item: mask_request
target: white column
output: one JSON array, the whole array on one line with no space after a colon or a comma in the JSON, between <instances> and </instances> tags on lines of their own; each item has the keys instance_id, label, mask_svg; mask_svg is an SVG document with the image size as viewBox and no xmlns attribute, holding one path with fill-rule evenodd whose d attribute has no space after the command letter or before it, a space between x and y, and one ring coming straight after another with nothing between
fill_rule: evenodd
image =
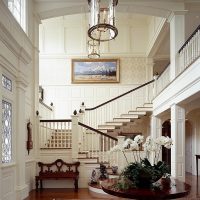
<instances>
[{"instance_id":1,"label":"white column","mask_svg":"<svg viewBox=\"0 0 200 200\"><path fill-rule=\"evenodd\" d=\"M172 176L180 180L184 181L185 179L185 109L177 105L172 105L171 108L171 137L173 141L173 143L171 151L171 172Z\"/></svg>"},{"instance_id":2,"label":"white column","mask_svg":"<svg viewBox=\"0 0 200 200\"><path fill-rule=\"evenodd\" d=\"M162 135L162 126L161 119L153 115L151 117L151 136L152 138L156 138Z\"/></svg>"},{"instance_id":3,"label":"white column","mask_svg":"<svg viewBox=\"0 0 200 200\"><path fill-rule=\"evenodd\" d=\"M73 161L77 161L78 160L78 156L79 144L78 146L79 140L79 127L78 123L79 119L79 117L76 113L76 115L73 115L71 116L72 120L72 159Z\"/></svg>"},{"instance_id":4,"label":"white column","mask_svg":"<svg viewBox=\"0 0 200 200\"><path fill-rule=\"evenodd\" d=\"M17 80L16 87L17 100L16 105L16 154L16 190L17 200L21 200L27 197L28 195L28 187L25 182L25 155L27 150L26 149L26 135L27 137L25 114L25 98L26 100L25 93L25 89L27 85L25 80L23 78L19 78L19 80Z\"/></svg>"},{"instance_id":5,"label":"white column","mask_svg":"<svg viewBox=\"0 0 200 200\"><path fill-rule=\"evenodd\" d=\"M153 79L153 67L155 63L154 64L153 59L149 58L148 57L146 64L146 82L147 82ZM146 92L145 103L151 103L153 98L153 84L149 84L151 85L146 86Z\"/></svg>"},{"instance_id":6,"label":"white column","mask_svg":"<svg viewBox=\"0 0 200 200\"><path fill-rule=\"evenodd\" d=\"M178 58L179 55L178 52L182 45L184 44L185 40L185 15L184 17L185 11L177 11L173 13L172 13L169 18L168 20L170 23L170 64L170 81L172 81L176 76L176 68L179 67Z\"/></svg>"},{"instance_id":7,"label":"white column","mask_svg":"<svg viewBox=\"0 0 200 200\"><path fill-rule=\"evenodd\" d=\"M151 117L151 137L155 139L156 138L161 136L162 134L162 126L161 119L153 115ZM152 152L150 157L150 161L152 165L154 162L155 153L153 152ZM160 153L160 159L158 160L161 160L161 155Z\"/></svg>"},{"instance_id":8,"label":"white column","mask_svg":"<svg viewBox=\"0 0 200 200\"><path fill-rule=\"evenodd\" d=\"M117 163L119 171L120 172L123 170L126 165L127 165L126 160L122 152L117 152L118 155L117 156L118 158ZM118 141L118 145L122 145L125 139L125 136L117 136Z\"/></svg>"}]
</instances>

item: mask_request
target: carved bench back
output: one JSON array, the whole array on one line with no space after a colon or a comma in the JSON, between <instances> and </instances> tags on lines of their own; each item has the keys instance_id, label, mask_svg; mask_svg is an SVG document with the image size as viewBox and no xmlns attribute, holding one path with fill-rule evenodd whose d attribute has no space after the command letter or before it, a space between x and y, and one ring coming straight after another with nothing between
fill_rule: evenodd
<instances>
[{"instance_id":1,"label":"carved bench back","mask_svg":"<svg viewBox=\"0 0 200 200\"><path fill-rule=\"evenodd\" d=\"M62 176L63 178L65 177L69 177L78 176L79 174L78 167L80 164L80 162L68 163L64 162L62 159L58 159L54 162L50 163L46 163L38 162L38 165L40 168L39 176L56 177Z\"/></svg>"}]
</instances>

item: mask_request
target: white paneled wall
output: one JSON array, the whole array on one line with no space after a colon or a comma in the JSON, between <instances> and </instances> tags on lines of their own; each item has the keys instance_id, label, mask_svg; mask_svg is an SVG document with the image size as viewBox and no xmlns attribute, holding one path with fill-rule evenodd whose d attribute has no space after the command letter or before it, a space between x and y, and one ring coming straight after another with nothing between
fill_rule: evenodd
<instances>
[{"instance_id":1,"label":"white paneled wall","mask_svg":"<svg viewBox=\"0 0 200 200\"><path fill-rule=\"evenodd\" d=\"M15 166L13 165L14 166L6 167L2 167L2 178L1 182L3 183L2 186L2 190L1 199L4 200L12 200L16 199L15 188L15 181L13 180L16 180L15 170Z\"/></svg>"},{"instance_id":2,"label":"white paneled wall","mask_svg":"<svg viewBox=\"0 0 200 200\"><path fill-rule=\"evenodd\" d=\"M55 118L69 118L75 109L79 109L81 102L85 102L86 107L92 107L121 94L139 85L148 81L152 78L151 70L147 68L152 68L153 64L149 66L149 59L145 58L149 40L149 27L152 17L142 16L134 14L121 13L117 15L117 26L119 33L115 40L108 42L102 42L100 46L100 53L102 58L120 58L120 83L114 84L71 84L71 60L74 58L87 58L87 40L88 18L87 14L78 14L44 20L40 26L40 76L39 80L44 89L44 101L48 104L53 101L55 108ZM131 98L125 97L124 107L128 104L134 104L139 103L140 107L143 101L139 101L145 97L136 96L134 103L133 103ZM160 22L160 18L156 22L156 18L153 18L154 23L150 25L156 28ZM156 31L152 32L152 36Z\"/></svg>"},{"instance_id":3,"label":"white paneled wall","mask_svg":"<svg viewBox=\"0 0 200 200\"><path fill-rule=\"evenodd\" d=\"M90 86L86 85L78 86L73 86L67 85L65 86L43 86L45 91L47 91L46 100L47 101L53 100L55 108L55 118L65 118L63 119L70 118L70 117L75 109L78 111L82 102L84 102L87 108L89 108L95 106L108 100L125 92L136 87L138 85L120 85L117 87L114 85L98 85ZM132 105L133 110L138 104L138 106L142 106L144 101L144 96L136 92L132 95L127 95L129 96L122 98L125 100L121 101L121 105L116 105L124 107L124 112L128 111L126 107L130 109L130 105ZM141 94L144 94L144 90L143 93Z\"/></svg>"},{"instance_id":4,"label":"white paneled wall","mask_svg":"<svg viewBox=\"0 0 200 200\"><path fill-rule=\"evenodd\" d=\"M72 15L50 19L42 21L42 25L40 27L40 48L41 54L63 54L79 56L87 56L87 50L86 46L87 42L88 17L87 14L75 14L77 15ZM115 40L109 42L105 42L101 43L101 55L107 56L107 54L114 55L125 55L127 54L137 56L145 56L149 38L148 35L149 20L152 18L147 16L142 16L134 14L125 14L118 13L117 18L117 26L119 33ZM153 26L157 26L154 23Z\"/></svg>"},{"instance_id":5,"label":"white paneled wall","mask_svg":"<svg viewBox=\"0 0 200 200\"><path fill-rule=\"evenodd\" d=\"M86 107L91 107L95 106L132 89L141 84L147 81L146 79L146 75L148 72L147 67L152 67L148 64L148 59L140 57L135 58L127 57L120 58L120 83L114 84L71 84L71 59L63 57L57 57L57 58L49 56L41 56L40 69L40 83L44 89L44 100L47 104L54 103L55 113L55 118L69 118L75 109L79 109L81 102L85 102ZM133 104L134 106L139 102L139 106L143 105L144 100L144 96L139 95L136 91L133 95L137 94L134 99L134 103L129 96L123 98L125 102L124 103L130 108L127 104Z\"/></svg>"}]
</instances>

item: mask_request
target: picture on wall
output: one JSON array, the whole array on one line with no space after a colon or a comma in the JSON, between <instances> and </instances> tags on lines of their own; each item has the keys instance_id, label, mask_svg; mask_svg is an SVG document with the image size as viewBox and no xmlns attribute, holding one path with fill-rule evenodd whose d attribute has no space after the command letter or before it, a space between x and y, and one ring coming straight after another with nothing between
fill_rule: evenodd
<instances>
[{"instance_id":1,"label":"picture on wall","mask_svg":"<svg viewBox=\"0 0 200 200\"><path fill-rule=\"evenodd\" d=\"M72 83L118 83L119 81L119 59L72 59Z\"/></svg>"}]
</instances>

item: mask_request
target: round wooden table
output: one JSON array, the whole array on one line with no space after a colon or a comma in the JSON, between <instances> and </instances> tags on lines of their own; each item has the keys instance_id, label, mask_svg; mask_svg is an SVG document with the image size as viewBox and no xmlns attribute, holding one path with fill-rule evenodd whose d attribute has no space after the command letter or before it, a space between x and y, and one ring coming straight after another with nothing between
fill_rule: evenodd
<instances>
[{"instance_id":1,"label":"round wooden table","mask_svg":"<svg viewBox=\"0 0 200 200\"><path fill-rule=\"evenodd\" d=\"M116 178L114 179L108 179L102 182L101 184L103 191L111 195L113 195L119 197L127 198L132 199L147 200L154 199L171 199L180 198L185 196L188 195L191 189L191 186L183 182L176 180L177 179L171 181L171 186L169 187L165 187L160 181L161 186L162 186L160 190L155 190L144 188L136 188L125 190L117 190L112 187L114 185L117 183L117 179Z\"/></svg>"}]
</instances>

